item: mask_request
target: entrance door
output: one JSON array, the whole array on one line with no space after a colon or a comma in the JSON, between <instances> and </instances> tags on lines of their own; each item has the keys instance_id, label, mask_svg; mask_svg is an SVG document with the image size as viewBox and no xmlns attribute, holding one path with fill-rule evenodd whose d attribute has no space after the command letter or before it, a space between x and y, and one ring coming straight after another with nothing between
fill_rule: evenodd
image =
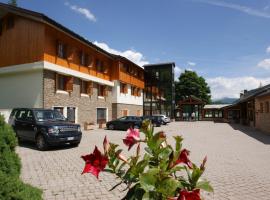
<instances>
[{"instance_id":1,"label":"entrance door","mask_svg":"<svg viewBox=\"0 0 270 200\"><path fill-rule=\"evenodd\" d=\"M97 108L97 122L98 124L103 123L101 124L106 123L106 121L107 109L105 108Z\"/></svg>"}]
</instances>

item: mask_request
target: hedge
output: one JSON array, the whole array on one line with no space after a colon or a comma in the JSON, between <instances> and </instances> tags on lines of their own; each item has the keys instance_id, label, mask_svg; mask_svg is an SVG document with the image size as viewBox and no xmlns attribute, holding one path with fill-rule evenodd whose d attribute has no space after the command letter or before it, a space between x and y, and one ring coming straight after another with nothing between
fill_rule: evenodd
<instances>
[{"instance_id":1,"label":"hedge","mask_svg":"<svg viewBox=\"0 0 270 200\"><path fill-rule=\"evenodd\" d=\"M28 184L23 183L19 178L21 166L21 162L19 156L15 153L15 148L17 145L17 139L13 130L7 123L5 123L4 117L0 114L0 200L41 200L42 191Z\"/></svg>"}]
</instances>

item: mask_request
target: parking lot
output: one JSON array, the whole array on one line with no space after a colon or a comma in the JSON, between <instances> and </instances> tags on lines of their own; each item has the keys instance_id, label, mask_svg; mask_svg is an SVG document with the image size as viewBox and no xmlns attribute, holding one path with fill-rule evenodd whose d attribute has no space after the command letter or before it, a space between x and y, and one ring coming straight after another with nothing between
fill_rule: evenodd
<instances>
[{"instance_id":1,"label":"parking lot","mask_svg":"<svg viewBox=\"0 0 270 200\"><path fill-rule=\"evenodd\" d=\"M215 190L213 195L204 194L206 200L211 199L224 200L222 199L239 200L245 199L250 200L254 199L269 200L270 194L270 136L261 133L250 128L237 125L230 125L225 123L203 122L173 122L166 126L156 128L156 130L164 130L170 139L169 142L174 142L171 136L179 134L185 138L184 142L184 146L191 151L191 160L197 163L201 161L206 154L208 157L207 167L205 177L210 180ZM122 144L122 140L125 135L124 131L101 130L84 131L82 141L78 148L63 147L43 152L36 150L34 145L30 143L24 143L16 149L22 159L22 179L26 182L36 186L42 188L44 192L44 199L120 199L124 194L122 191L124 186L109 192L109 189L117 182L111 174L101 172L100 181L90 174L80 175L85 163L79 156L92 152L95 145L102 147L102 142L105 135L107 135L109 140L115 143L119 143L126 149Z\"/></svg>"}]
</instances>

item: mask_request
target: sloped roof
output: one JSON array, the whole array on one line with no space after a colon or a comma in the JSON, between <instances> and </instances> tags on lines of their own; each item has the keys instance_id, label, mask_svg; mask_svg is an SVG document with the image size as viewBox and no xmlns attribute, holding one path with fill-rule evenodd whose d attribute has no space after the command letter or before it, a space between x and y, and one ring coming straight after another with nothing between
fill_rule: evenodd
<instances>
[{"instance_id":1,"label":"sloped roof","mask_svg":"<svg viewBox=\"0 0 270 200\"><path fill-rule=\"evenodd\" d=\"M232 105L230 104L207 104L209 105L205 105L204 108L205 109L221 109L225 107Z\"/></svg>"},{"instance_id":2,"label":"sloped roof","mask_svg":"<svg viewBox=\"0 0 270 200\"><path fill-rule=\"evenodd\" d=\"M252 98L257 96L269 90L270 90L270 84L269 84L267 85L266 85L262 87L258 88L248 91L244 94L242 95L244 96L240 97L240 99L235 102L235 104L240 103L247 101Z\"/></svg>"},{"instance_id":3,"label":"sloped roof","mask_svg":"<svg viewBox=\"0 0 270 200\"><path fill-rule=\"evenodd\" d=\"M141 68L143 68L126 58L119 55L116 55L108 52L96 45L91 42L85 38L76 33L59 23L45 15L45 14L37 12L22 8L6 4L0 2L0 16L1 18L1 14L10 12L10 13L32 19L33 20L47 24L61 30L62 31L70 35L78 40L82 42L101 53L113 59L124 59L128 61Z\"/></svg>"}]
</instances>

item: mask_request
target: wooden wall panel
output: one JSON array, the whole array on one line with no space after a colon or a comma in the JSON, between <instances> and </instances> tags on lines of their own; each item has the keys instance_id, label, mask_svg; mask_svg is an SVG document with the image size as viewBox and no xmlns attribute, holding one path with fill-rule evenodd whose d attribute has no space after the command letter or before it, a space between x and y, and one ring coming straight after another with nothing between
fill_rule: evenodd
<instances>
[{"instance_id":1,"label":"wooden wall panel","mask_svg":"<svg viewBox=\"0 0 270 200\"><path fill-rule=\"evenodd\" d=\"M21 17L14 16L14 24L13 28L7 30L4 28L1 36L0 37L0 68L5 66L22 64L35 62L43 60L44 36L44 25L40 23ZM5 20L6 16L3 21L5 25Z\"/></svg>"},{"instance_id":2,"label":"wooden wall panel","mask_svg":"<svg viewBox=\"0 0 270 200\"><path fill-rule=\"evenodd\" d=\"M48 26L46 26L45 33L45 49L44 60L65 67L88 74L107 80L112 80L112 73L114 65L113 64L113 59L106 56L100 53L88 46L59 31ZM56 56L57 50L57 41L60 41L67 45L67 50L72 52L70 58L66 59L62 59ZM91 57L92 62L91 67L80 66L80 60L79 56L81 51L85 52L87 54ZM95 63L96 59L103 61L108 67L108 73L103 73L96 71Z\"/></svg>"}]
</instances>

